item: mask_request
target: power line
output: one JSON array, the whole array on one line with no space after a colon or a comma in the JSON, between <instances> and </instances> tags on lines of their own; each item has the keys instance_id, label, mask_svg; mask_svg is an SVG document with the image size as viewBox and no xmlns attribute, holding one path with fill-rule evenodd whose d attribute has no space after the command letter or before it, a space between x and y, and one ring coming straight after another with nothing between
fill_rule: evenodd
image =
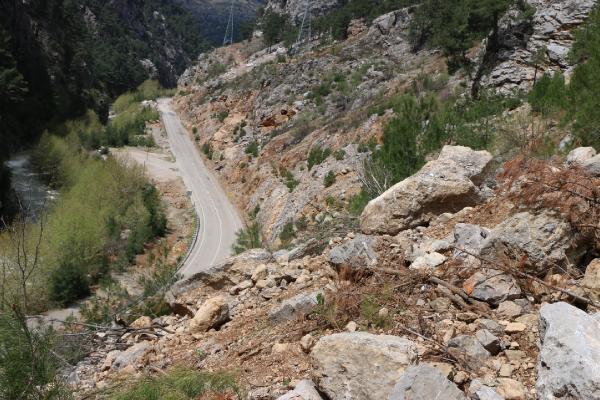
<instances>
[{"instance_id":1,"label":"power line","mask_svg":"<svg viewBox=\"0 0 600 400\"><path fill-rule=\"evenodd\" d=\"M234 38L234 1L236 0L232 0L231 3L229 17L228 22L225 33L223 42L223 46L225 46L229 44L233 44Z\"/></svg>"}]
</instances>

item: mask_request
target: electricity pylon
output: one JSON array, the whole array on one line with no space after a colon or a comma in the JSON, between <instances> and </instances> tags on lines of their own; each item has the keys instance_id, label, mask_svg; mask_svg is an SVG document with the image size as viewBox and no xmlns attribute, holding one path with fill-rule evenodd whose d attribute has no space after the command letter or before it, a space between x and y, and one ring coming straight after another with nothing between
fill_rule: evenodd
<instances>
[{"instance_id":1,"label":"electricity pylon","mask_svg":"<svg viewBox=\"0 0 600 400\"><path fill-rule=\"evenodd\" d=\"M310 0L305 0L305 9L302 18L301 25L299 30L297 39L295 47L297 51L304 42L309 43L311 39L312 33L312 24L311 7Z\"/></svg>"},{"instance_id":2,"label":"electricity pylon","mask_svg":"<svg viewBox=\"0 0 600 400\"><path fill-rule=\"evenodd\" d=\"M229 17L228 21L223 42L223 46L226 46L228 44L233 44L234 36L234 1L236 0L232 0L231 3Z\"/></svg>"}]
</instances>

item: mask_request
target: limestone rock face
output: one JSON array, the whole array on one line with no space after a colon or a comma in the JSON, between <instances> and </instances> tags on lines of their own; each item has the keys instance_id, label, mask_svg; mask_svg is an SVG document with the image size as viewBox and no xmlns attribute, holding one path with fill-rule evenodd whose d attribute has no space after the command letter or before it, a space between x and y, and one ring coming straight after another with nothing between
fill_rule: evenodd
<instances>
[{"instance_id":1,"label":"limestone rock face","mask_svg":"<svg viewBox=\"0 0 600 400\"><path fill-rule=\"evenodd\" d=\"M496 88L499 92L506 93L521 90L527 90L532 86L535 75L535 66L531 61L535 53L543 48L547 62L538 71L538 77L546 73L561 72L568 72L571 66L568 55L574 40L573 31L586 20L596 2L592 0L526 0L536 10L530 23L519 19L519 13L513 9L502 18L498 34L499 50L495 56L496 64L491 67L481 64L483 75L481 81L477 83L484 87Z\"/></svg>"},{"instance_id":2,"label":"limestone rock face","mask_svg":"<svg viewBox=\"0 0 600 400\"><path fill-rule=\"evenodd\" d=\"M437 368L427 365L421 365L408 368L397 383L388 399L391 400L429 400L433 399L456 400L466 400L466 398L461 390L453 383L448 380Z\"/></svg>"},{"instance_id":3,"label":"limestone rock face","mask_svg":"<svg viewBox=\"0 0 600 400\"><path fill-rule=\"evenodd\" d=\"M540 339L541 345L536 388L538 399L544 400L571 399L579 400L588 399L600 399L600 319L598 315L593 316L564 302L543 305L540 311Z\"/></svg>"},{"instance_id":4,"label":"limestone rock face","mask_svg":"<svg viewBox=\"0 0 600 400\"><path fill-rule=\"evenodd\" d=\"M322 337L315 346L311 353L314 363L319 388L332 400L352 399L354 400L387 399L406 368L417 361L417 347L413 342L405 338L386 335L377 335L361 332L340 333Z\"/></svg>"},{"instance_id":5,"label":"limestone rock face","mask_svg":"<svg viewBox=\"0 0 600 400\"><path fill-rule=\"evenodd\" d=\"M210 299L204 302L190 321L189 328L191 332L204 332L213 328L217 329L218 328L229 320L229 305L223 297L218 296Z\"/></svg>"},{"instance_id":6,"label":"limestone rock face","mask_svg":"<svg viewBox=\"0 0 600 400\"><path fill-rule=\"evenodd\" d=\"M429 162L416 174L395 185L367 205L361 217L361 227L363 232L367 234L396 234L403 230L430 222L435 217L446 212L456 212L468 206L474 205L482 201L484 197L478 187L482 182L483 178L489 167L492 160L491 154L486 151L474 151L469 148L460 146L445 146L437 160Z\"/></svg>"}]
</instances>

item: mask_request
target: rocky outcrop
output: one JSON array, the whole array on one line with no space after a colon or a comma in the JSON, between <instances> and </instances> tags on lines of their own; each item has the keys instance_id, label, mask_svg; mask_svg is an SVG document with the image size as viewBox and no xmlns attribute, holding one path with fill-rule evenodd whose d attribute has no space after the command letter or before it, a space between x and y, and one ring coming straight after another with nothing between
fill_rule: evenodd
<instances>
[{"instance_id":1,"label":"rocky outcrop","mask_svg":"<svg viewBox=\"0 0 600 400\"><path fill-rule=\"evenodd\" d=\"M571 399L575 400L600 399L600 317L596 315L592 316L566 303L545 304L540 311L540 339L541 345L536 388L538 399L545 400Z\"/></svg>"},{"instance_id":2,"label":"rocky outcrop","mask_svg":"<svg viewBox=\"0 0 600 400\"><path fill-rule=\"evenodd\" d=\"M482 184L485 175L488 171L492 158L491 154L486 151L474 151L466 147L456 146L444 146L437 160L429 162L418 173L395 185L367 205L361 216L361 228L365 234L396 234L403 230L428 223L436 216L446 212L455 212L480 202L486 197L478 186Z\"/></svg>"},{"instance_id":3,"label":"rocky outcrop","mask_svg":"<svg viewBox=\"0 0 600 400\"><path fill-rule=\"evenodd\" d=\"M311 353L315 366L315 374L317 378L319 388L332 400L351 399L355 400L386 399L391 393L395 385L401 377L404 370L417 361L417 347L412 341L400 337L385 335L378 335L362 332L340 333L327 336L320 339L313 349Z\"/></svg>"},{"instance_id":4,"label":"rocky outcrop","mask_svg":"<svg viewBox=\"0 0 600 400\"><path fill-rule=\"evenodd\" d=\"M408 368L401 377L399 381L394 388L388 399L391 400L429 400L433 399L456 400L467 400L462 391L453 383L448 380L437 368L427 365L420 365Z\"/></svg>"},{"instance_id":5,"label":"rocky outcrop","mask_svg":"<svg viewBox=\"0 0 600 400\"><path fill-rule=\"evenodd\" d=\"M533 61L534 55L539 51L543 52L547 61L538 66L538 77L548 72L554 72L559 71L568 72L572 66L568 56L574 40L573 31L586 20L596 2L592 0L528 0L527 3L536 10L530 22L519 17L519 12L515 10L510 11L501 21L498 36L499 44L497 53L487 55L485 59L492 60L492 65L481 64L484 74L480 81L481 86L495 88L499 91L504 93L521 90L528 90L532 85L536 72L536 68Z\"/></svg>"},{"instance_id":6,"label":"rocky outcrop","mask_svg":"<svg viewBox=\"0 0 600 400\"><path fill-rule=\"evenodd\" d=\"M545 212L538 214L533 214L529 212L522 212L511 217L494 228L483 244L479 254L490 261L503 265L510 265L507 260L517 260L524 263L526 270L533 273L542 273L557 265L563 265L567 259L577 263L585 251L580 248L583 244L569 224L557 217Z\"/></svg>"},{"instance_id":7,"label":"rocky outcrop","mask_svg":"<svg viewBox=\"0 0 600 400\"><path fill-rule=\"evenodd\" d=\"M307 2L303 0L288 0L284 1L276 0L269 0L265 8L272 11L284 14L287 14L294 23L300 23L306 9ZM312 17L322 16L327 12L339 6L341 2L338 0L315 0L309 2Z\"/></svg>"}]
</instances>

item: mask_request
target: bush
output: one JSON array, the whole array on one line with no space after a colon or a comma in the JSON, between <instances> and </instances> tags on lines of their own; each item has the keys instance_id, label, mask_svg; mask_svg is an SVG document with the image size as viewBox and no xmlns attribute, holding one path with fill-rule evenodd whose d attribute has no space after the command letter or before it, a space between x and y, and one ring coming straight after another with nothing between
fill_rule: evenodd
<instances>
[{"instance_id":1,"label":"bush","mask_svg":"<svg viewBox=\"0 0 600 400\"><path fill-rule=\"evenodd\" d=\"M206 156L208 159L212 160L213 156L213 149L211 144L207 142L205 142L202 146L202 151Z\"/></svg>"},{"instance_id":2,"label":"bush","mask_svg":"<svg viewBox=\"0 0 600 400\"><path fill-rule=\"evenodd\" d=\"M236 233L236 241L232 247L233 252L237 255L249 250L262 247L261 228L259 223L256 222Z\"/></svg>"},{"instance_id":3,"label":"bush","mask_svg":"<svg viewBox=\"0 0 600 400\"><path fill-rule=\"evenodd\" d=\"M340 161L344 159L346 155L346 152L342 149L340 149L334 152L334 158L338 161Z\"/></svg>"},{"instance_id":4,"label":"bush","mask_svg":"<svg viewBox=\"0 0 600 400\"><path fill-rule=\"evenodd\" d=\"M323 149L320 147L315 147L310 150L307 161L308 165L308 169L311 170L315 165L319 165L327 159L331 153L331 150L327 148Z\"/></svg>"},{"instance_id":5,"label":"bush","mask_svg":"<svg viewBox=\"0 0 600 400\"><path fill-rule=\"evenodd\" d=\"M65 386L58 378L58 373L60 366L59 361L52 351L54 337L51 331L42 329L28 330L24 316L11 312L0 312L0 342L2 346L0 353L0 398L4 400L33 400L40 399L57 400L70 398Z\"/></svg>"},{"instance_id":6,"label":"bush","mask_svg":"<svg viewBox=\"0 0 600 400\"><path fill-rule=\"evenodd\" d=\"M50 289L51 299L61 305L66 306L86 297L91 293L88 280L83 266L71 264L67 262L62 264L50 274Z\"/></svg>"},{"instance_id":7,"label":"bush","mask_svg":"<svg viewBox=\"0 0 600 400\"><path fill-rule=\"evenodd\" d=\"M560 73L556 73L554 76L546 75L539 79L528 95L528 99L534 111L542 113L545 117L558 111L566 109L568 104L567 91L565 84L564 76Z\"/></svg>"},{"instance_id":8,"label":"bush","mask_svg":"<svg viewBox=\"0 0 600 400\"><path fill-rule=\"evenodd\" d=\"M258 141L254 140L248 144L245 149L245 153L253 156L254 157L258 157L259 150L259 146Z\"/></svg>"},{"instance_id":9,"label":"bush","mask_svg":"<svg viewBox=\"0 0 600 400\"><path fill-rule=\"evenodd\" d=\"M371 199L371 198L366 190L362 189L359 193L350 198L347 208L349 213L352 215L357 216L361 215L364 209L368 203Z\"/></svg>"},{"instance_id":10,"label":"bush","mask_svg":"<svg viewBox=\"0 0 600 400\"><path fill-rule=\"evenodd\" d=\"M324 178L324 184L325 188L328 188L333 185L336 181L336 175L334 171L329 171Z\"/></svg>"},{"instance_id":11,"label":"bush","mask_svg":"<svg viewBox=\"0 0 600 400\"><path fill-rule=\"evenodd\" d=\"M283 247L288 246L292 240L296 237L295 229L294 228L294 224L291 220L284 225L284 226L279 236L279 238Z\"/></svg>"},{"instance_id":12,"label":"bush","mask_svg":"<svg viewBox=\"0 0 600 400\"><path fill-rule=\"evenodd\" d=\"M229 115L229 111L225 110L227 111L222 111L213 116L222 124Z\"/></svg>"}]
</instances>

